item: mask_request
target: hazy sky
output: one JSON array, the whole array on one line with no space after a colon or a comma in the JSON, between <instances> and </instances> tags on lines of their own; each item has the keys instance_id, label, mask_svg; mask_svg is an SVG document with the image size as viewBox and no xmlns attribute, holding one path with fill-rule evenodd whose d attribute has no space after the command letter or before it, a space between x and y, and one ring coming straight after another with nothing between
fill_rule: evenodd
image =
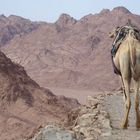
<instances>
[{"instance_id":1,"label":"hazy sky","mask_svg":"<svg viewBox=\"0 0 140 140\"><path fill-rule=\"evenodd\" d=\"M21 16L25 18L28 18L34 21L42 21L53 22L57 20L61 13L66 13L77 19L79 19L84 16L91 13L94 14L99 12L103 9L105 9L107 8L112 10L115 7L119 6L123 6L130 10L133 13L139 14L140 16L140 0L0 0L0 14L4 14L4 15L8 16L12 14Z\"/></svg>"}]
</instances>

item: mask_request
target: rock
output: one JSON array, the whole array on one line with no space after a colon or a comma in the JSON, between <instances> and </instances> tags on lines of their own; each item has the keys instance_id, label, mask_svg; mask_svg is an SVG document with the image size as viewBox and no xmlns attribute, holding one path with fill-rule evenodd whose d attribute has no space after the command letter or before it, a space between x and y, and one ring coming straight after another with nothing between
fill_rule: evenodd
<instances>
[{"instance_id":1,"label":"rock","mask_svg":"<svg viewBox=\"0 0 140 140\"><path fill-rule=\"evenodd\" d=\"M95 97L89 96L87 96L87 106L92 107L94 106L96 108L99 103L99 100L94 98Z\"/></svg>"},{"instance_id":2,"label":"rock","mask_svg":"<svg viewBox=\"0 0 140 140\"><path fill-rule=\"evenodd\" d=\"M84 139L85 140L93 140L93 137L88 138Z\"/></svg>"},{"instance_id":3,"label":"rock","mask_svg":"<svg viewBox=\"0 0 140 140\"><path fill-rule=\"evenodd\" d=\"M103 128L111 129L110 122L108 119L106 119L102 121Z\"/></svg>"},{"instance_id":4,"label":"rock","mask_svg":"<svg viewBox=\"0 0 140 140\"><path fill-rule=\"evenodd\" d=\"M90 114L92 113L87 113L89 114L85 114L80 117L78 121L78 124L80 124L80 126L91 126L96 119L95 118L96 114L94 113Z\"/></svg>"},{"instance_id":5,"label":"rock","mask_svg":"<svg viewBox=\"0 0 140 140\"><path fill-rule=\"evenodd\" d=\"M76 125L78 126L75 126L72 130L76 132L79 132L80 128L80 125Z\"/></svg>"},{"instance_id":6,"label":"rock","mask_svg":"<svg viewBox=\"0 0 140 140\"><path fill-rule=\"evenodd\" d=\"M76 138L76 134L75 136L74 132L60 128L60 127L53 125L49 125L47 126L38 133L40 134L36 134L38 135L34 137L33 140L77 140Z\"/></svg>"},{"instance_id":7,"label":"rock","mask_svg":"<svg viewBox=\"0 0 140 140\"><path fill-rule=\"evenodd\" d=\"M95 132L99 134L101 134L101 129L97 128L92 128L94 131Z\"/></svg>"},{"instance_id":8,"label":"rock","mask_svg":"<svg viewBox=\"0 0 140 140\"><path fill-rule=\"evenodd\" d=\"M111 132L112 131L107 131L109 132L103 133L102 134L103 137L107 137L112 135Z\"/></svg>"}]
</instances>

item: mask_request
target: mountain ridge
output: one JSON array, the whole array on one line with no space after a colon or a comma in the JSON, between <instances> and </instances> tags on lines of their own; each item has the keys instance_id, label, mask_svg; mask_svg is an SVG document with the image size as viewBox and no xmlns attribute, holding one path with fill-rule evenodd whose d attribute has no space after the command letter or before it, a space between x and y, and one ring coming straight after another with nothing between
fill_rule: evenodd
<instances>
[{"instance_id":1,"label":"mountain ridge","mask_svg":"<svg viewBox=\"0 0 140 140\"><path fill-rule=\"evenodd\" d=\"M49 87L75 88L97 90L113 90L118 88L119 82L116 76L114 76L110 56L110 52L113 40L109 38L108 34L114 27L125 25L130 18L132 23L140 28L140 16L131 13L130 11L123 7L117 7L111 10L103 10L96 14L92 14L85 16L79 20L76 20L70 16L66 14L62 14L56 22L52 23L46 23L40 24L37 29L22 36L17 36L7 43L1 49L6 55L14 61L24 66L30 76L42 86L44 87L51 86Z\"/></svg>"}]
</instances>

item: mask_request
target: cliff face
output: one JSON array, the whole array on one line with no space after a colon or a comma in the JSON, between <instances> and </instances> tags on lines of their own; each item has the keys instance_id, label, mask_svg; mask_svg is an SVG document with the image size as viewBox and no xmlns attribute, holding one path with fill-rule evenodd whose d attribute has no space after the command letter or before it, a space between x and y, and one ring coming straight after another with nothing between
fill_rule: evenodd
<instances>
[{"instance_id":1,"label":"cliff face","mask_svg":"<svg viewBox=\"0 0 140 140\"><path fill-rule=\"evenodd\" d=\"M9 140L14 139L12 140L19 139L17 140L29 139L38 128L40 126L46 125L47 122L59 122L64 120L67 119L67 114L70 109L78 106L80 104L74 99L66 98L62 96L55 96L50 90L43 88L42 88L34 81L29 77L23 67L18 64L14 63L1 52L0 53L0 139L5 139Z\"/></svg>"},{"instance_id":2,"label":"cliff face","mask_svg":"<svg viewBox=\"0 0 140 140\"><path fill-rule=\"evenodd\" d=\"M128 19L131 19L132 23L139 27L140 27L140 16L133 14L124 7L117 7L111 11L107 9L102 10L100 13L92 15L93 14L88 15L84 17L79 20L76 20L68 15L62 14L58 20L54 24L44 23L40 23L37 29L22 36L15 36L12 40L2 47L2 51L9 57L14 61L19 63L24 66L27 71L31 77L37 81L42 86L62 87L77 88L82 88L98 90L110 90L114 89L118 87L118 79L114 76L110 57L110 53L112 41L108 35L111 30L118 26L126 24Z\"/></svg>"}]
</instances>

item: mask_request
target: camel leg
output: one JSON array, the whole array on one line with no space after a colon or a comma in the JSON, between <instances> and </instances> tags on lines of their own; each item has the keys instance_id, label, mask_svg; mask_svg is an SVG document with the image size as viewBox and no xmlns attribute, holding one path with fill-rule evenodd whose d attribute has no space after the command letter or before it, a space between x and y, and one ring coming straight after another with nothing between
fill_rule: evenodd
<instances>
[{"instance_id":1,"label":"camel leg","mask_svg":"<svg viewBox=\"0 0 140 140\"><path fill-rule=\"evenodd\" d=\"M134 85L135 99L135 104L136 118L136 127L139 128L140 128L140 119L139 106L139 80L134 80Z\"/></svg>"},{"instance_id":2,"label":"camel leg","mask_svg":"<svg viewBox=\"0 0 140 140\"><path fill-rule=\"evenodd\" d=\"M119 76L121 87L122 91L124 91L124 86L123 81L121 76Z\"/></svg>"},{"instance_id":3,"label":"camel leg","mask_svg":"<svg viewBox=\"0 0 140 140\"><path fill-rule=\"evenodd\" d=\"M119 76L119 77L121 84L121 88L124 94L123 95L123 100L125 104L126 97L124 85L123 80L121 76Z\"/></svg>"},{"instance_id":4,"label":"camel leg","mask_svg":"<svg viewBox=\"0 0 140 140\"><path fill-rule=\"evenodd\" d=\"M124 117L121 124L121 128L126 129L128 125L128 117L131 105L130 96L130 80L126 79L128 78L123 78L124 88L125 88L124 92L125 96L125 106L124 104L125 108Z\"/></svg>"}]
</instances>

